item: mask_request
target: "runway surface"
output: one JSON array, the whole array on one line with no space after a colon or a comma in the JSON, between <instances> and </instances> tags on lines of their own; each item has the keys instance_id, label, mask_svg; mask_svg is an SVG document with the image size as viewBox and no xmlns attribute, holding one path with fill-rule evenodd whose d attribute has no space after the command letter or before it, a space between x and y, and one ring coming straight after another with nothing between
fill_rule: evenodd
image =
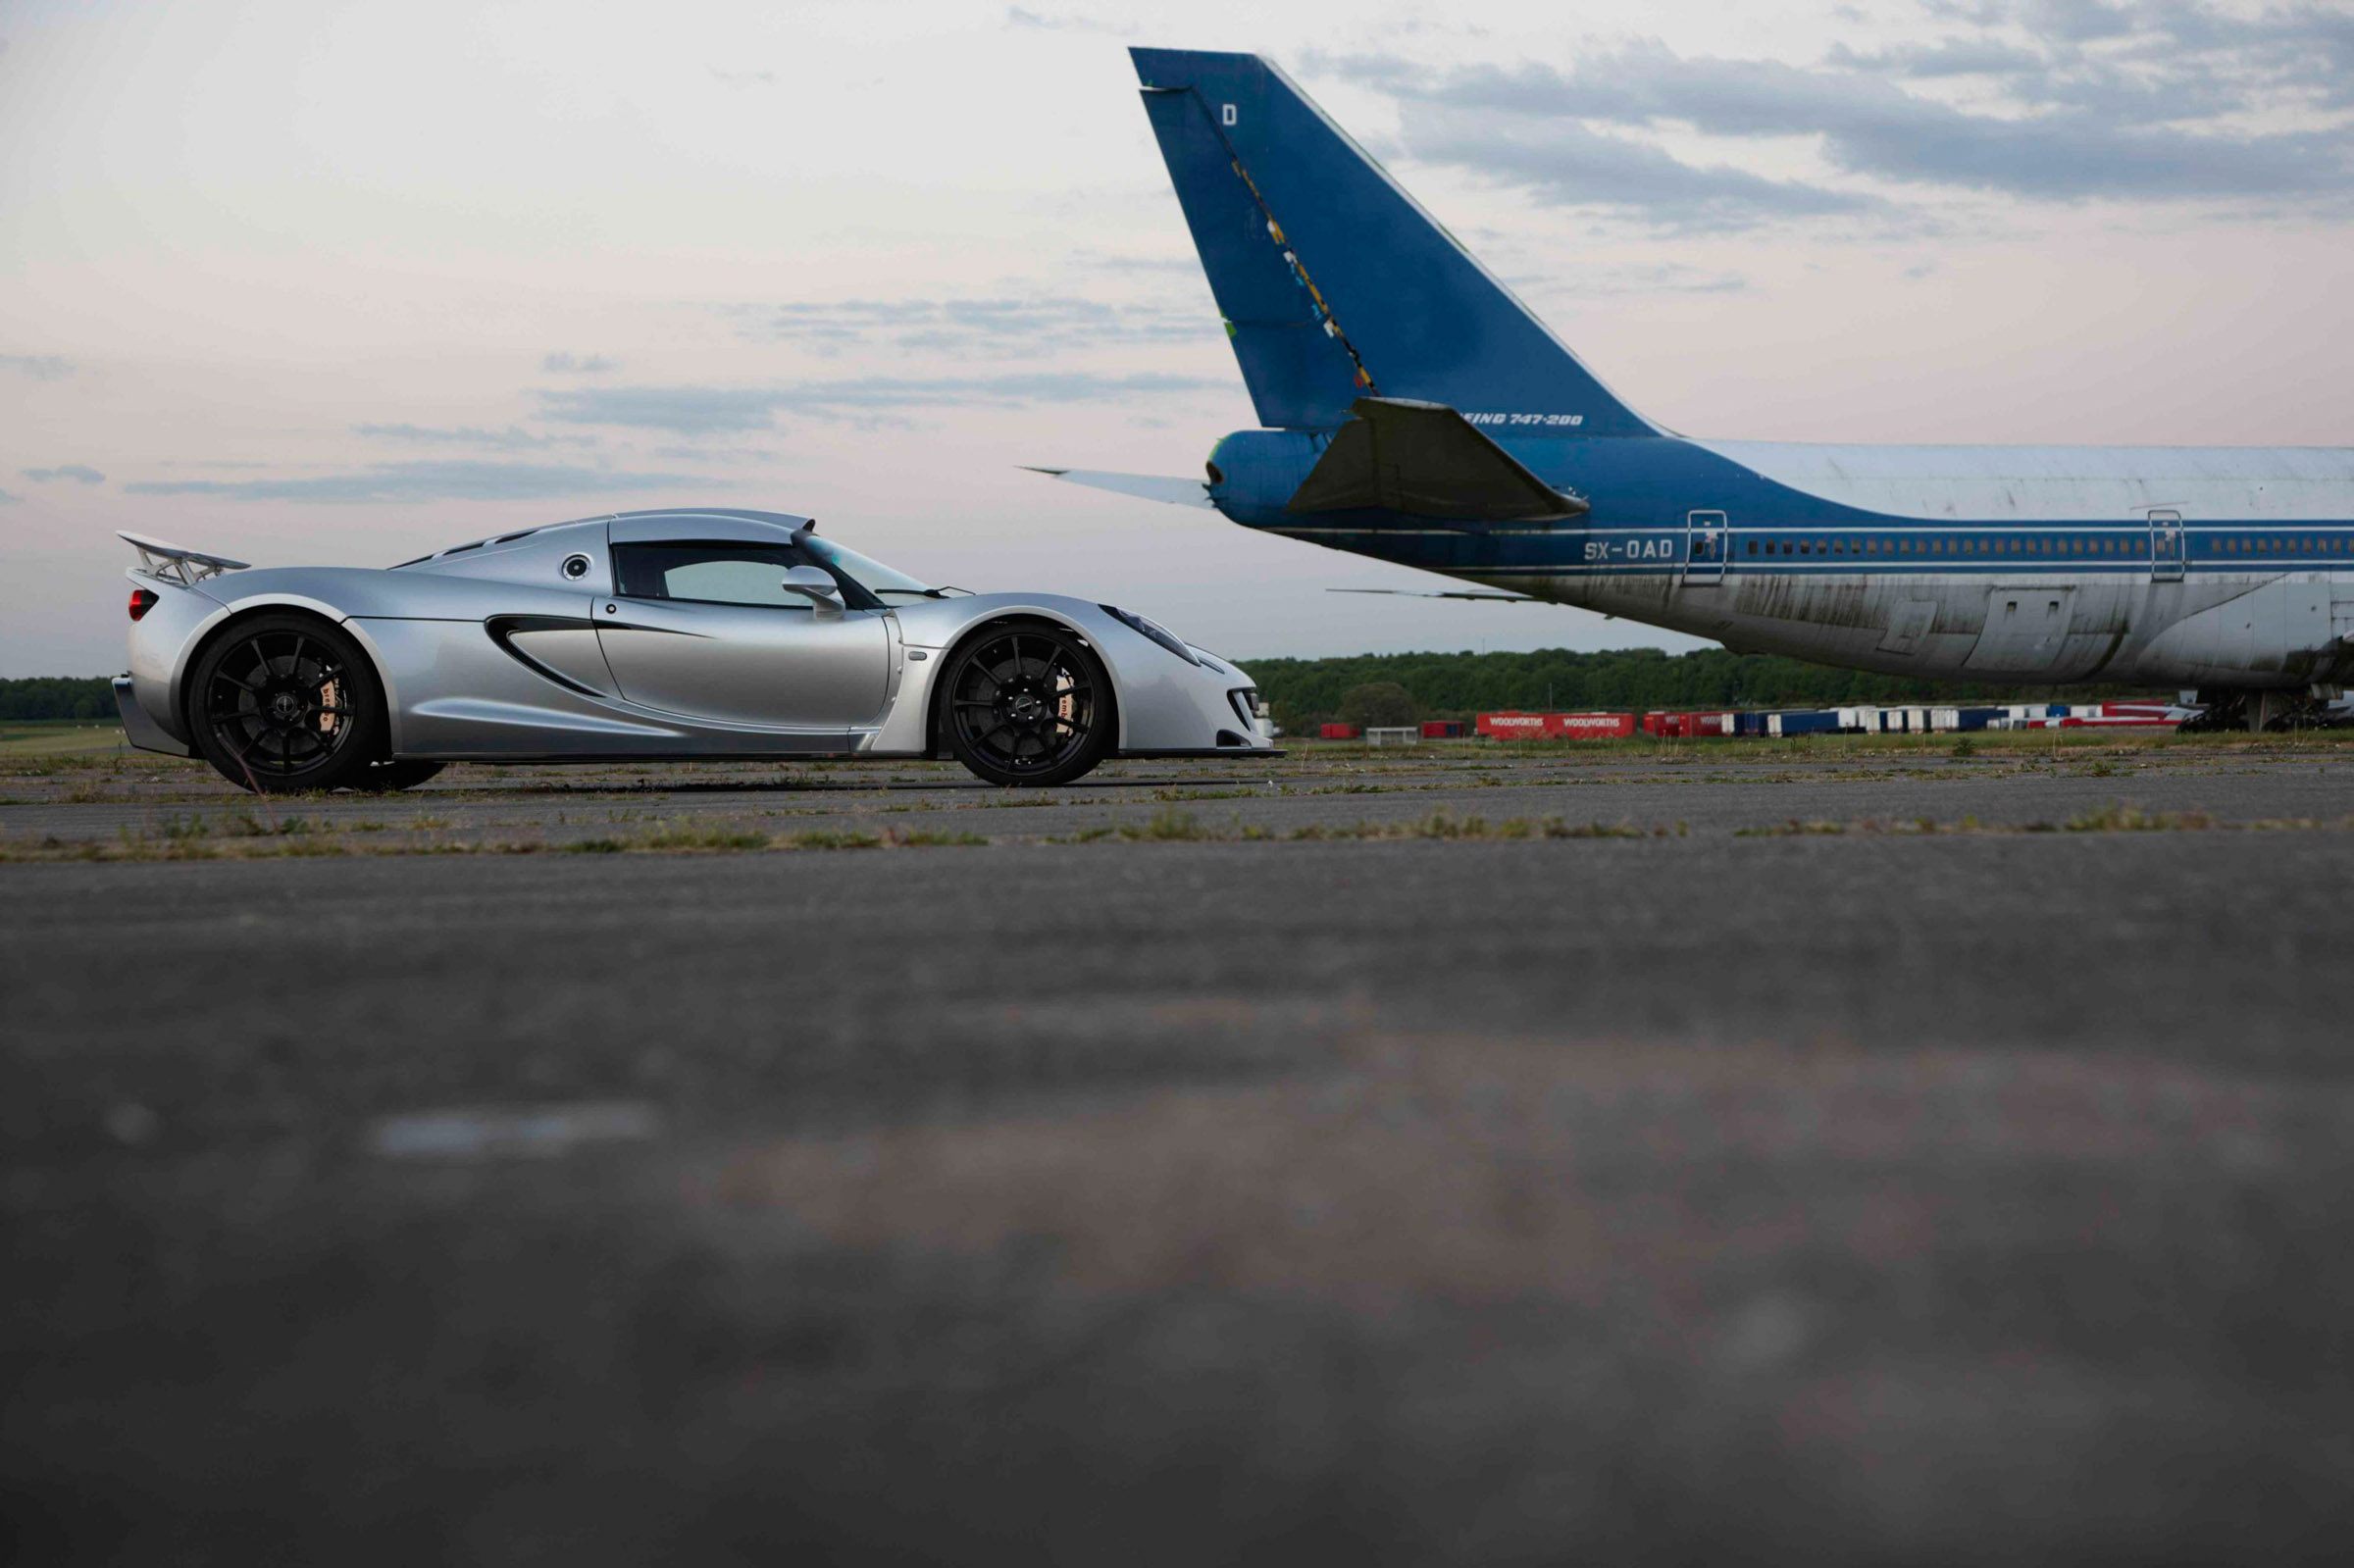
<instances>
[{"instance_id":1,"label":"runway surface","mask_svg":"<svg viewBox=\"0 0 2354 1568\"><path fill-rule=\"evenodd\" d=\"M0 1490L15 1560L770 1561L793 1551L841 1558L1249 1559L1490 1562L1606 1558L2266 1560L2328 1553L2354 1512L2346 894L2354 885L2354 749L2323 741L2063 748L1298 755L1254 776L1138 765L1032 806L931 768L486 776L460 769L413 797L276 802L270 823L190 769L95 759L0 782L0 1129L9 1250Z\"/></svg>"}]
</instances>

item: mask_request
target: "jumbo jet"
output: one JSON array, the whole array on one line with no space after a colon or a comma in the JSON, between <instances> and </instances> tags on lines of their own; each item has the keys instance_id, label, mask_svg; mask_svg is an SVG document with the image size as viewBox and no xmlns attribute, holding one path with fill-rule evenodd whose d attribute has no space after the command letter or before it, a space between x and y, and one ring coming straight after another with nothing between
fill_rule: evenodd
<instances>
[{"instance_id":1,"label":"jumbo jet","mask_svg":"<svg viewBox=\"0 0 2354 1568\"><path fill-rule=\"evenodd\" d=\"M1249 54L1132 49L1141 94L1261 426L1220 439L1201 480L1043 469L1064 481L1213 509L1236 524L1480 584L1432 596L1556 601L1765 652L1867 670L1967 681L2115 682L2197 688L2213 727L2279 728L2319 715L2354 664L2354 448L2269 448L1852 445L1695 439L1667 430L1624 402L1273 64Z\"/></svg>"}]
</instances>

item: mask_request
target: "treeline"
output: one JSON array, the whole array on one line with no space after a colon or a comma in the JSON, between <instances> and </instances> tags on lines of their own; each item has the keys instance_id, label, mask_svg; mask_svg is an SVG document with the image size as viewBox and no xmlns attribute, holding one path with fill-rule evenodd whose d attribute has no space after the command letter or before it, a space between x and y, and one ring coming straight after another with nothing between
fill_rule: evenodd
<instances>
[{"instance_id":1,"label":"treeline","mask_svg":"<svg viewBox=\"0 0 2354 1568\"><path fill-rule=\"evenodd\" d=\"M0 721L114 719L119 715L110 678L41 677L0 680Z\"/></svg>"},{"instance_id":2,"label":"treeline","mask_svg":"<svg viewBox=\"0 0 2354 1568\"><path fill-rule=\"evenodd\" d=\"M1737 654L1719 648L1673 654L1651 648L1583 653L1552 648L1530 652L1396 654L1305 659L1256 659L1244 663L1286 732L1296 735L1311 726L1341 720L1345 698L1355 689L1378 685L1403 687L1420 718L1468 718L1491 711L1795 708L1918 701L1947 702L2010 698L2074 700L2140 694L2141 688L2115 686L2033 686L2012 680L1986 683L1956 683L1837 669L1782 656ZM1349 708L1353 719L1366 707L1362 693Z\"/></svg>"}]
</instances>

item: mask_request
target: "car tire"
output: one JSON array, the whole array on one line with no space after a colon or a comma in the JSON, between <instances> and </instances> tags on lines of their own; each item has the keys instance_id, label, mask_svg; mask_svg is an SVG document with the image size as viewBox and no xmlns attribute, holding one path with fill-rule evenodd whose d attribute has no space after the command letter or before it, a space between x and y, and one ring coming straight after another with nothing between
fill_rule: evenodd
<instances>
[{"instance_id":1,"label":"car tire","mask_svg":"<svg viewBox=\"0 0 2354 1568\"><path fill-rule=\"evenodd\" d=\"M258 793L288 793L362 786L387 751L384 701L372 666L353 638L322 619L297 613L268 613L232 623L202 651L192 672L185 700L190 734L200 754L230 783Z\"/></svg>"},{"instance_id":2,"label":"car tire","mask_svg":"<svg viewBox=\"0 0 2354 1568\"><path fill-rule=\"evenodd\" d=\"M1062 628L1034 623L987 627L964 643L947 665L941 723L949 752L979 779L1001 785L1054 785L1070 782L1092 771L1113 747L1117 731L1116 706L1102 664L1083 638Z\"/></svg>"}]
</instances>

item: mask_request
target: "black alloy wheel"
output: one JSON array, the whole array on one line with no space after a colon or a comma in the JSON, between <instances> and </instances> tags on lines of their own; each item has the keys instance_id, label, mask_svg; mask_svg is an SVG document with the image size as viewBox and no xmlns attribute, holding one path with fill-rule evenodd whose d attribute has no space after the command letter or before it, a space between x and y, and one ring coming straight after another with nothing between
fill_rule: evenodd
<instances>
[{"instance_id":1,"label":"black alloy wheel","mask_svg":"<svg viewBox=\"0 0 2354 1568\"><path fill-rule=\"evenodd\" d=\"M230 782L257 792L280 793L361 785L383 756L385 725L374 674L352 639L321 621L302 615L268 615L235 624L200 657L186 698L194 740L204 757Z\"/></svg>"},{"instance_id":2,"label":"black alloy wheel","mask_svg":"<svg viewBox=\"0 0 2354 1568\"><path fill-rule=\"evenodd\" d=\"M1111 746L1115 728L1108 683L1098 659L1078 636L1053 627L1025 626L985 631L958 655L948 674L945 728L954 756L979 778L1000 784L1059 784L1092 771Z\"/></svg>"}]
</instances>

